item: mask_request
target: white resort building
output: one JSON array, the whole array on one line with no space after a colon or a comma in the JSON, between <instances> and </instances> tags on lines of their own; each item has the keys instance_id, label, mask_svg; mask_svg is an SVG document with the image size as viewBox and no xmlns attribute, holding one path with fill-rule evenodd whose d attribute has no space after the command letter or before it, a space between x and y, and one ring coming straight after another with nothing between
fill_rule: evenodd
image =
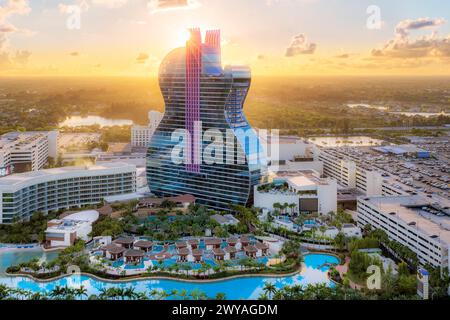
<instances>
[{"instance_id":1,"label":"white resort building","mask_svg":"<svg viewBox=\"0 0 450 320\"><path fill-rule=\"evenodd\" d=\"M77 239L88 241L92 239L89 235L92 231L92 225L99 217L99 212L94 210L88 210L71 214L61 219L55 219L48 221L45 233L45 243L47 247L67 247L73 245Z\"/></svg>"},{"instance_id":2,"label":"white resort building","mask_svg":"<svg viewBox=\"0 0 450 320\"><path fill-rule=\"evenodd\" d=\"M131 147L146 147L148 146L153 135L163 117L163 113L156 111L151 111L148 113L149 123L147 126L142 126L136 125L132 126L131 131Z\"/></svg>"},{"instance_id":3,"label":"white resort building","mask_svg":"<svg viewBox=\"0 0 450 320\"><path fill-rule=\"evenodd\" d=\"M278 172L271 183L262 184L255 187L254 194L254 206L270 212L274 211L274 204L294 204L294 206L286 211L293 211L299 213L308 213L317 212L320 214L324 214L337 211L337 184L334 179L320 178L319 174L312 170L305 170L294 172Z\"/></svg>"},{"instance_id":4,"label":"white resort building","mask_svg":"<svg viewBox=\"0 0 450 320\"><path fill-rule=\"evenodd\" d=\"M15 220L23 220L29 218L34 212L47 212L62 209L78 208L82 206L100 203L106 197L116 195L127 194L136 192L136 166L123 163L106 163L101 165L81 167L65 167L11 175L0 179L0 224L11 223Z\"/></svg>"}]
</instances>

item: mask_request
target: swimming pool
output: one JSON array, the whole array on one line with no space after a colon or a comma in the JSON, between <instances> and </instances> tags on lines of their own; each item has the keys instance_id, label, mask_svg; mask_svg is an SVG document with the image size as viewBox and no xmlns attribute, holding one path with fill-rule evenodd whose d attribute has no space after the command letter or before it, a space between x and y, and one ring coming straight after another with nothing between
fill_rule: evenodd
<instances>
[{"instance_id":1,"label":"swimming pool","mask_svg":"<svg viewBox=\"0 0 450 320\"><path fill-rule=\"evenodd\" d=\"M55 251L49 252L45 252L39 247L35 247L32 249L28 249L26 250L22 249L0 250L0 274L3 274L9 266L13 266L22 263L30 261L35 258L39 259L43 259L46 261L50 261L56 258L59 252Z\"/></svg>"},{"instance_id":2,"label":"swimming pool","mask_svg":"<svg viewBox=\"0 0 450 320\"><path fill-rule=\"evenodd\" d=\"M0 284L4 284L8 286L33 291L49 292L56 286L76 286L83 285L87 290L88 294L99 294L101 289L106 289L110 287L120 287L124 288L133 286L136 292L150 291L154 289L161 290L168 292L175 290L186 290L191 293L194 290L200 290L205 293L208 297L213 297L218 293L225 293L227 299L257 299L263 291L264 285L267 281L273 283L277 288L281 288L287 285L292 285L296 284L303 285L319 283L325 283L331 286L335 285L327 277L328 266L323 266L326 264L337 264L340 260L335 256L323 254L309 254L304 257L305 266L301 273L293 276L279 277L274 277L260 276L239 278L212 282L196 283L173 280L135 280L119 283L115 283L99 280L86 276L72 276L46 283L40 283L25 277L0 277Z\"/></svg>"}]
</instances>

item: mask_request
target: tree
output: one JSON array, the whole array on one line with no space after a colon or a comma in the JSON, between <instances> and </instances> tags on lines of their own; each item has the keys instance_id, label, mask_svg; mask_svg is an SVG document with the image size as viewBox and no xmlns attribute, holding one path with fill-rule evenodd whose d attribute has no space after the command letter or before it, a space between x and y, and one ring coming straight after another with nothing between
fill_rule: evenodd
<instances>
[{"instance_id":1,"label":"tree","mask_svg":"<svg viewBox=\"0 0 450 320\"><path fill-rule=\"evenodd\" d=\"M226 300L226 295L227 294L223 293L220 292L216 294L215 299L216 300Z\"/></svg>"},{"instance_id":2,"label":"tree","mask_svg":"<svg viewBox=\"0 0 450 320\"><path fill-rule=\"evenodd\" d=\"M339 251L340 251L344 250L346 243L346 239L345 235L341 232L339 232L336 236L334 240L334 242L335 248Z\"/></svg>"},{"instance_id":3,"label":"tree","mask_svg":"<svg viewBox=\"0 0 450 320\"><path fill-rule=\"evenodd\" d=\"M291 215L293 216L294 215L294 211L297 206L296 203L291 203L287 206L289 207L291 211Z\"/></svg>"},{"instance_id":4,"label":"tree","mask_svg":"<svg viewBox=\"0 0 450 320\"><path fill-rule=\"evenodd\" d=\"M297 241L291 240L287 240L283 245L281 252L283 254L288 258L293 259L299 262L299 258L301 257L300 252L301 247L299 242Z\"/></svg>"},{"instance_id":5,"label":"tree","mask_svg":"<svg viewBox=\"0 0 450 320\"><path fill-rule=\"evenodd\" d=\"M269 299L272 299L273 295L277 292L277 289L273 282L266 282L264 285L263 290Z\"/></svg>"}]
</instances>

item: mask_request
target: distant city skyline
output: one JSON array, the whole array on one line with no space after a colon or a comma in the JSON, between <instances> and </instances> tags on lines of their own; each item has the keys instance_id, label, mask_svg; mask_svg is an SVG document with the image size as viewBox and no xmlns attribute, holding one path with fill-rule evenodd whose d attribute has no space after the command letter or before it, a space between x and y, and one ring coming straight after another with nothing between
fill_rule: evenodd
<instances>
[{"instance_id":1,"label":"distant city skyline","mask_svg":"<svg viewBox=\"0 0 450 320\"><path fill-rule=\"evenodd\" d=\"M166 53L172 49L183 45L187 38L187 29L191 27L206 29L220 28L222 32L223 64L247 64L255 75L295 76L327 75L450 75L450 4L442 1L396 0L361 1L317 0L187 0L183 1L163 0L47 0L37 1L15 0L0 0L0 76L157 76L159 64ZM78 12L81 19L77 22Z\"/></svg>"}]
</instances>

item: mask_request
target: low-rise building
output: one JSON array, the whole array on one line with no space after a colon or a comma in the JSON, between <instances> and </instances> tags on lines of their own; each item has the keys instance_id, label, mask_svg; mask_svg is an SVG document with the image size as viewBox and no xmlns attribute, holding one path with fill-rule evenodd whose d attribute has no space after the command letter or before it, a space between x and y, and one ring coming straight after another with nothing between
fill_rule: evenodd
<instances>
[{"instance_id":1,"label":"low-rise building","mask_svg":"<svg viewBox=\"0 0 450 320\"><path fill-rule=\"evenodd\" d=\"M218 223L223 226L226 225L237 225L239 222L240 221L230 214L221 215L219 214L215 214L209 217Z\"/></svg>"},{"instance_id":2,"label":"low-rise building","mask_svg":"<svg viewBox=\"0 0 450 320\"><path fill-rule=\"evenodd\" d=\"M272 182L256 186L254 190L255 195L254 206L272 212L275 204L286 204L293 205L285 210L288 212L307 213L316 212L323 214L337 211L337 184L335 179L320 178L319 174L312 170L306 170L294 172L278 172Z\"/></svg>"},{"instance_id":3,"label":"low-rise building","mask_svg":"<svg viewBox=\"0 0 450 320\"><path fill-rule=\"evenodd\" d=\"M67 247L73 245L77 239L87 241L91 240L90 235L92 231L92 224L99 218L99 213L94 210L89 210L71 214L61 219L55 219L48 221L45 233L45 244L49 247Z\"/></svg>"}]
</instances>

